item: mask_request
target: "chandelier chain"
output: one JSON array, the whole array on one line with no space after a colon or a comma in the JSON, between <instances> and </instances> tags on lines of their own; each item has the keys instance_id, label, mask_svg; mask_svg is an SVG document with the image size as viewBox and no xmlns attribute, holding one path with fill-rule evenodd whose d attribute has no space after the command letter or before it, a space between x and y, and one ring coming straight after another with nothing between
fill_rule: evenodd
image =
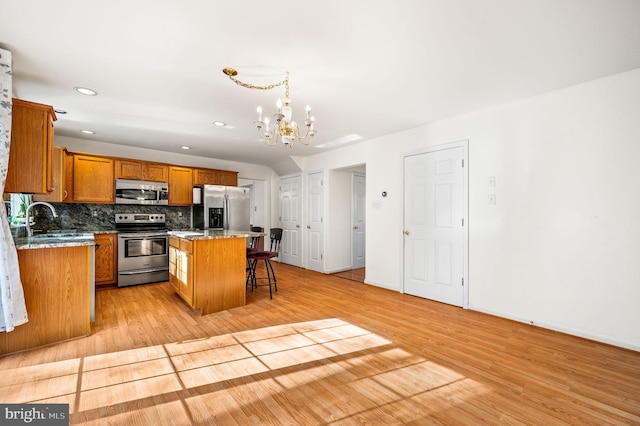
<instances>
[{"instance_id":1,"label":"chandelier chain","mask_svg":"<svg viewBox=\"0 0 640 426\"><path fill-rule=\"evenodd\" d=\"M258 86L246 83L243 82L229 75L229 77L232 81L241 86L246 88L258 90L270 90L279 86L286 85L286 91L288 94L288 74L285 79L279 82L265 86Z\"/></svg>"}]
</instances>

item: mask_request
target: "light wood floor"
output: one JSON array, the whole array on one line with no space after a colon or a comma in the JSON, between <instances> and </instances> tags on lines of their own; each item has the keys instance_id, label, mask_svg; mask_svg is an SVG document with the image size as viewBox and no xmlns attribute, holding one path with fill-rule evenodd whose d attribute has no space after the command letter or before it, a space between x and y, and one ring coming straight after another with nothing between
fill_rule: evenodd
<instances>
[{"instance_id":1,"label":"light wood floor","mask_svg":"<svg viewBox=\"0 0 640 426\"><path fill-rule=\"evenodd\" d=\"M630 351L338 278L275 263L279 286L271 301L266 287L248 294L247 306L202 317L189 310L165 283L99 291L97 295L97 317L92 336L0 358L0 398L4 403L61 402L70 404L71 424L112 425L220 425L273 424L309 425L482 424L572 425L640 424L640 353Z\"/></svg>"},{"instance_id":2,"label":"light wood floor","mask_svg":"<svg viewBox=\"0 0 640 426\"><path fill-rule=\"evenodd\" d=\"M365 279L365 268L356 268L358 269L353 269L336 273L330 274L333 276L359 282L364 283Z\"/></svg>"}]
</instances>

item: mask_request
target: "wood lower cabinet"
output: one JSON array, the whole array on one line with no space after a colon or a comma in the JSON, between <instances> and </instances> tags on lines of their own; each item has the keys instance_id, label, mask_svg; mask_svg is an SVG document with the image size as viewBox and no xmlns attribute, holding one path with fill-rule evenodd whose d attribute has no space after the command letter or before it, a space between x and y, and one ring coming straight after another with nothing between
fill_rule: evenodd
<instances>
[{"instance_id":1,"label":"wood lower cabinet","mask_svg":"<svg viewBox=\"0 0 640 426\"><path fill-rule=\"evenodd\" d=\"M169 166L169 196L168 205L191 205L192 203L193 186L192 181L192 169L185 167Z\"/></svg>"},{"instance_id":2,"label":"wood lower cabinet","mask_svg":"<svg viewBox=\"0 0 640 426\"><path fill-rule=\"evenodd\" d=\"M0 354L11 353L83 336L90 335L90 246L64 246L64 247L29 249L18 250L20 273L29 321L25 324L18 326L10 333L0 332Z\"/></svg>"},{"instance_id":3,"label":"wood lower cabinet","mask_svg":"<svg viewBox=\"0 0 640 426\"><path fill-rule=\"evenodd\" d=\"M106 234L94 234L94 239L96 244L95 259L95 286L116 284L118 279L117 272L117 233L108 233Z\"/></svg>"},{"instance_id":4,"label":"wood lower cabinet","mask_svg":"<svg viewBox=\"0 0 640 426\"><path fill-rule=\"evenodd\" d=\"M114 160L110 158L97 156L73 154L73 201L87 203L115 203L114 192L115 185L114 174Z\"/></svg>"},{"instance_id":5,"label":"wood lower cabinet","mask_svg":"<svg viewBox=\"0 0 640 426\"><path fill-rule=\"evenodd\" d=\"M164 164L146 162L142 161L123 159L115 159L115 179L123 179L140 180L158 182L168 182L168 166Z\"/></svg>"},{"instance_id":6,"label":"wood lower cabinet","mask_svg":"<svg viewBox=\"0 0 640 426\"><path fill-rule=\"evenodd\" d=\"M242 237L232 238L222 238L189 240L172 236L170 240L170 283L174 289L189 306L200 311L204 315L246 305L246 238Z\"/></svg>"},{"instance_id":7,"label":"wood lower cabinet","mask_svg":"<svg viewBox=\"0 0 640 426\"><path fill-rule=\"evenodd\" d=\"M54 189L53 176L53 162L54 132L53 123L56 119L55 112L51 106L25 101L18 99L12 99L12 115L11 146L6 180L4 191L8 193L48 193Z\"/></svg>"},{"instance_id":8,"label":"wood lower cabinet","mask_svg":"<svg viewBox=\"0 0 640 426\"><path fill-rule=\"evenodd\" d=\"M180 296L189 306L194 306L193 260L193 242L183 239L174 237L170 237L170 251L169 255L170 259L169 282Z\"/></svg>"}]
</instances>

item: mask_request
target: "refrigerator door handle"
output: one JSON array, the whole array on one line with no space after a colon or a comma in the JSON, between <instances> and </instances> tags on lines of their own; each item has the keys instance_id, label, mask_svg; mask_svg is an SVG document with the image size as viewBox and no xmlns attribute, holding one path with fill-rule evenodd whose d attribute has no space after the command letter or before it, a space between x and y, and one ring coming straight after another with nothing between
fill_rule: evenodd
<instances>
[{"instance_id":1,"label":"refrigerator door handle","mask_svg":"<svg viewBox=\"0 0 640 426\"><path fill-rule=\"evenodd\" d=\"M224 198L224 222L223 229L229 229L229 221L230 215L229 208L230 204L229 201L228 194L225 193Z\"/></svg>"}]
</instances>

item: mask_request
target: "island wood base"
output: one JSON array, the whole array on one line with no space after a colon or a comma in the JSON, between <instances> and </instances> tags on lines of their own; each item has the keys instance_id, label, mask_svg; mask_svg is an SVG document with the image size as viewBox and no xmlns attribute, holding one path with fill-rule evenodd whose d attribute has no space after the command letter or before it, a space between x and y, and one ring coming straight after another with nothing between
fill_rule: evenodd
<instances>
[{"instance_id":1,"label":"island wood base","mask_svg":"<svg viewBox=\"0 0 640 426\"><path fill-rule=\"evenodd\" d=\"M170 284L186 303L194 309L198 309L204 315L246 305L246 237L208 238L191 240L170 236Z\"/></svg>"},{"instance_id":2,"label":"island wood base","mask_svg":"<svg viewBox=\"0 0 640 426\"><path fill-rule=\"evenodd\" d=\"M74 338L88 336L90 331L90 246L71 246L62 247L18 250L20 273L29 322L16 327L13 331L0 333L0 354L12 353Z\"/></svg>"}]
</instances>

